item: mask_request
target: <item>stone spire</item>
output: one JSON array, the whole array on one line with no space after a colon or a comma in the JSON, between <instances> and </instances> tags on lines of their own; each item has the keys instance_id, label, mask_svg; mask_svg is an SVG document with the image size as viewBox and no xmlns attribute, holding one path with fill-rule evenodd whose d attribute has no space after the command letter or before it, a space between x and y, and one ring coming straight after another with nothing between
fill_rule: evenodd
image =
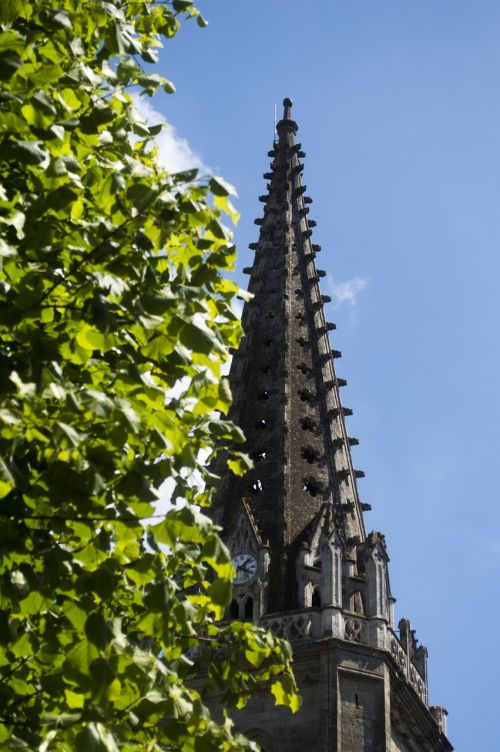
<instances>
[{"instance_id":1,"label":"stone spire","mask_svg":"<svg viewBox=\"0 0 500 752\"><path fill-rule=\"evenodd\" d=\"M315 265L320 248L311 241L314 223L309 217L310 203L302 177L304 154L295 139L298 128L292 117L292 101L285 98L283 118L278 123L270 170L263 176L268 182L263 217L255 220L260 229L253 266L245 270L250 276L249 289L253 297L243 310L244 337L233 359L230 376L234 399L231 416L247 435L245 449L253 457L255 468L242 478L230 473L222 457L217 468L221 481L213 502L214 519L221 524L235 570L232 598L226 618L250 620L293 642L294 671L304 702L300 713L285 716L260 696L239 715L238 727L264 748L300 752L305 749L338 750L393 750L421 752L452 752L446 736L446 710L441 706L428 707L427 649L420 645L408 619L401 619L396 630L385 537L379 532L366 533L356 483L361 474L353 468L350 446L358 442L348 438L345 418L351 411L341 405L340 388L346 382L336 377L334 362L341 354L331 349L328 333L336 328L324 318L324 303L330 300L319 291L322 273Z\"/></svg>"},{"instance_id":2,"label":"stone spire","mask_svg":"<svg viewBox=\"0 0 500 752\"><path fill-rule=\"evenodd\" d=\"M303 182L304 153L296 139L298 127L291 114L292 100L285 98L283 118L277 123L277 139L269 155L272 159L269 171L264 174L268 191L259 198L264 205L263 217L255 220L260 229L259 240L249 247L255 251L255 263L244 271L250 275L249 290L254 297L244 308L242 321L245 335L233 359L230 376L234 399L231 418L243 429L247 439L244 449L253 457L255 468L243 478L225 474L214 503L215 515L226 530L231 529L244 497L262 540L268 542L271 553L268 612L294 608L294 561L301 546L308 542L321 509L327 504L346 553L366 538L356 479L364 474L354 469L350 448L357 440L348 437L345 419L352 411L341 404L340 389L347 383L336 376L334 361L342 355L330 345L329 334L336 326L325 319L324 304L331 300L320 291L320 279L326 274L316 267L316 258L321 248L312 239L315 223L309 216L311 200Z\"/></svg>"}]
</instances>

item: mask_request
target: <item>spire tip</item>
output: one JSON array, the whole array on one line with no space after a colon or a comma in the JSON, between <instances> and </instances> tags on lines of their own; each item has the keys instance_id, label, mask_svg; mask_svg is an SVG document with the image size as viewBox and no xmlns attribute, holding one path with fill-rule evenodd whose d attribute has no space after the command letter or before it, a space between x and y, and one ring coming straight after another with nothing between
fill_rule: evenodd
<instances>
[{"instance_id":1,"label":"spire tip","mask_svg":"<svg viewBox=\"0 0 500 752\"><path fill-rule=\"evenodd\" d=\"M284 110L283 117L276 125L276 129L279 135L286 132L291 132L296 133L298 126L292 118L292 114L291 110L293 105L292 98L286 97L283 101Z\"/></svg>"}]
</instances>

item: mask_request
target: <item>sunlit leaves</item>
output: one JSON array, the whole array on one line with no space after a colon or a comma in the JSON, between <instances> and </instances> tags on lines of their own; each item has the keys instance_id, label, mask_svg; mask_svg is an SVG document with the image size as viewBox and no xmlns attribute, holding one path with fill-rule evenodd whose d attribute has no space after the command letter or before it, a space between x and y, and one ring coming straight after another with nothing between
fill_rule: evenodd
<instances>
[{"instance_id":1,"label":"sunlit leaves","mask_svg":"<svg viewBox=\"0 0 500 752\"><path fill-rule=\"evenodd\" d=\"M300 707L301 703L300 699L296 694L293 682L288 676L284 676L283 678L274 682L271 687L271 690L275 698L276 705L285 705L291 708L295 713Z\"/></svg>"},{"instance_id":2,"label":"sunlit leaves","mask_svg":"<svg viewBox=\"0 0 500 752\"><path fill-rule=\"evenodd\" d=\"M195 169L170 175L156 162L153 139L160 129L143 122L126 91L129 86L146 96L175 86L144 65L155 61L162 40L174 36L182 18L207 24L192 2L62 0L39 3L5 0L0 5L0 552L0 747L8 749L130 751L138 749L249 750L256 747L235 734L230 722L218 726L189 681L198 676L201 691L221 692L228 707L242 706L257 683L283 677L274 690L279 701L294 707L293 685L287 677L290 656L286 645L244 623L221 624L234 574L227 550L209 518L198 510L210 503L211 462L218 448L229 447L227 465L241 475L250 461L234 448L244 436L226 417L232 395L220 371L242 334L232 303L243 292L221 274L232 269L236 254L223 216L238 220L229 198L235 190L220 177L202 180ZM157 504L161 486L174 505Z\"/></svg>"}]
</instances>

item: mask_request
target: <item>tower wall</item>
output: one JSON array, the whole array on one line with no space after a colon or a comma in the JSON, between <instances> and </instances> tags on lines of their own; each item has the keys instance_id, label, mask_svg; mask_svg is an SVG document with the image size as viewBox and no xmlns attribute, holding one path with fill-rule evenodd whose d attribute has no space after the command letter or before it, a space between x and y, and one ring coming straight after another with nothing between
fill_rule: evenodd
<instances>
[{"instance_id":1,"label":"tower wall","mask_svg":"<svg viewBox=\"0 0 500 752\"><path fill-rule=\"evenodd\" d=\"M301 709L295 714L282 707L276 707L265 690L257 692L245 708L235 713L233 717L238 729L250 738L260 743L262 752L372 752L449 752L452 748L445 736L432 720L416 694L393 679L397 670L391 658L377 650L362 646L353 647L341 641L331 638L307 643L297 643L294 647L294 671L303 701Z\"/></svg>"}]
</instances>

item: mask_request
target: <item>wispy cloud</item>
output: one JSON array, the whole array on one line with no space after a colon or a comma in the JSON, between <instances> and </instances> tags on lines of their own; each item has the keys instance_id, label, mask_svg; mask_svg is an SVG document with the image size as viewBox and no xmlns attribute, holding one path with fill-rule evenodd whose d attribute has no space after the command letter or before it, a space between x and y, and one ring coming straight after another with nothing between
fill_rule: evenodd
<instances>
[{"instance_id":1,"label":"wispy cloud","mask_svg":"<svg viewBox=\"0 0 500 752\"><path fill-rule=\"evenodd\" d=\"M135 108L148 125L157 125L161 123L166 125L155 139L159 152L159 159L162 165L170 172L178 172L194 168L198 168L203 173L210 172L209 168L204 164L200 156L192 149L187 140L178 134L175 127L168 123L164 115L154 109L146 98L133 93L132 97Z\"/></svg>"},{"instance_id":2,"label":"wispy cloud","mask_svg":"<svg viewBox=\"0 0 500 752\"><path fill-rule=\"evenodd\" d=\"M368 286L368 278L360 277L355 277L345 282L337 281L331 275L328 279L330 289L332 293L334 307L338 308L343 305L346 304L352 307L356 306L360 293Z\"/></svg>"}]
</instances>

